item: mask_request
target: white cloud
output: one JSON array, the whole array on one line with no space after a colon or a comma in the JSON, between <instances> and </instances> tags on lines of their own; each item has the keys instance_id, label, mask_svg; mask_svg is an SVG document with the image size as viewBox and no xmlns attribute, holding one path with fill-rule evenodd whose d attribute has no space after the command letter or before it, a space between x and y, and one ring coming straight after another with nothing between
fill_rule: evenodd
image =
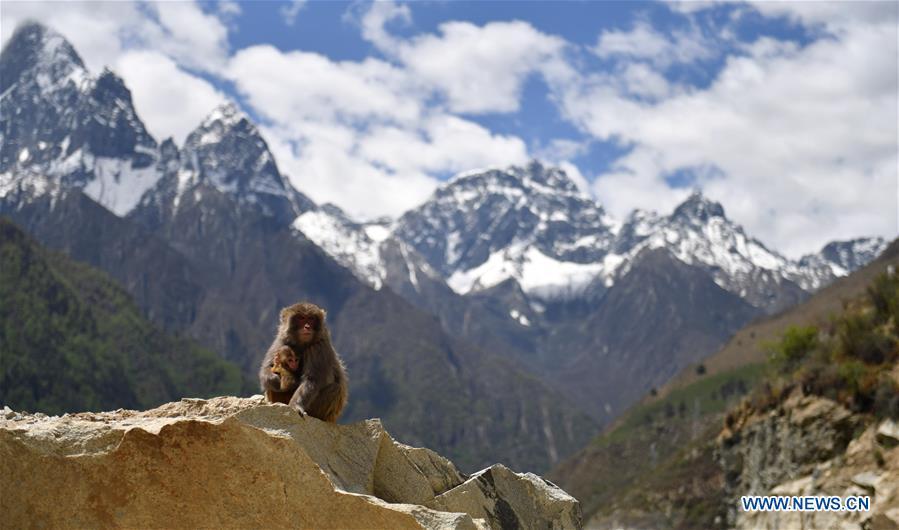
<instances>
[{"instance_id":1,"label":"white cloud","mask_svg":"<svg viewBox=\"0 0 899 530\"><path fill-rule=\"evenodd\" d=\"M519 110L522 87L529 74L540 72L551 75L567 68L561 56L567 42L563 39L542 33L526 22L520 21L493 22L480 26L462 21L445 22L438 27L439 34L422 34L409 39L398 38L387 31L384 26L392 21L411 22L411 14L407 6L398 6L391 2L375 2L362 18L363 36L386 54L399 62L419 79L445 97L448 108L451 112L467 113L514 112Z\"/></svg>"},{"instance_id":2,"label":"white cloud","mask_svg":"<svg viewBox=\"0 0 899 530\"><path fill-rule=\"evenodd\" d=\"M211 72L217 72L226 64L228 57L228 46L227 42L228 30L224 23L214 15L205 13L195 2L177 1L179 2L154 2L147 4L151 15L156 18L157 23L146 21L139 27L139 34L144 40L144 46L168 54L180 64L194 69Z\"/></svg>"},{"instance_id":3,"label":"white cloud","mask_svg":"<svg viewBox=\"0 0 899 530\"><path fill-rule=\"evenodd\" d=\"M833 30L842 28L859 23L876 25L891 20L895 21L899 7L895 2L850 2L846 1L822 2L805 2L801 1L785 2L773 2L765 0L757 0L749 2L753 8L768 17L784 16L806 25L822 25Z\"/></svg>"},{"instance_id":4,"label":"white cloud","mask_svg":"<svg viewBox=\"0 0 899 530\"><path fill-rule=\"evenodd\" d=\"M622 66L617 74L617 78L620 83L620 90L630 95L655 100L661 99L670 95L673 89L667 79L659 72L648 65L643 63L629 63Z\"/></svg>"},{"instance_id":5,"label":"white cloud","mask_svg":"<svg viewBox=\"0 0 899 530\"><path fill-rule=\"evenodd\" d=\"M217 11L220 18L229 22L233 22L238 17L242 14L242 9L236 0L220 0L217 4Z\"/></svg>"},{"instance_id":6,"label":"white cloud","mask_svg":"<svg viewBox=\"0 0 899 530\"><path fill-rule=\"evenodd\" d=\"M373 129L360 140L359 153L369 161L402 173L420 171L432 173L458 172L476 167L526 163L527 151L524 143L519 137L496 135L476 123L446 114L438 114L426 118L418 131L386 127Z\"/></svg>"},{"instance_id":7,"label":"white cloud","mask_svg":"<svg viewBox=\"0 0 899 530\"><path fill-rule=\"evenodd\" d=\"M291 0L288 4L282 7L279 11L288 26L293 26L299 13L306 5L308 0Z\"/></svg>"},{"instance_id":8,"label":"white cloud","mask_svg":"<svg viewBox=\"0 0 899 530\"><path fill-rule=\"evenodd\" d=\"M154 135L182 138L223 96L191 70L229 80L267 125L262 129L282 169L317 202L334 202L357 216L395 215L423 200L437 185L436 175L488 165L522 162L529 154L520 137L495 133L459 115L521 112L522 88L530 76L539 75L548 83L562 116L585 132L587 140L544 140L536 155L562 166L583 186L583 173L569 163L593 140L615 141L633 148L591 186L608 210L621 218L633 207L669 211L689 190L671 187L664 176L685 168L716 168L720 173L697 172L696 183L725 205L729 215L774 247L796 256L832 239L878 233L892 238L897 233L896 3L766 2L723 6L732 15L717 28L697 13L717 4L674 4L686 29L664 33L639 16L630 28L601 32L592 48L580 49L523 21L498 21L479 26L465 21L444 22L435 32L406 37L389 29L412 24L412 7L383 1L356 8L362 34L385 58L338 62L319 54L301 51L283 52L269 46L253 46L230 55L227 24L240 15L241 5L226 1L205 11L195 2L136 3L104 2L5 2L0 27L5 39L25 17L44 22L69 38L94 73L110 64L132 89L137 109ZM765 37L747 44L734 41L741 15L756 9L766 16L786 16L823 37L807 46ZM717 78L703 89L675 83L664 73L672 66L705 60L725 53L715 45L727 41L731 54ZM575 63L574 54L598 54L611 69L578 73L592 62Z\"/></svg>"},{"instance_id":9,"label":"white cloud","mask_svg":"<svg viewBox=\"0 0 899 530\"><path fill-rule=\"evenodd\" d=\"M376 59L336 62L318 54L305 52L282 52L270 46L255 46L236 53L227 70L228 76L255 111L271 123L264 129L280 166L298 187L318 202L333 202L353 215L364 217L397 215L423 201L437 185L436 175L488 165L504 165L528 160L524 142L517 137L497 135L475 123L425 105L428 92L413 73Z\"/></svg>"},{"instance_id":10,"label":"white cloud","mask_svg":"<svg viewBox=\"0 0 899 530\"><path fill-rule=\"evenodd\" d=\"M439 27L441 35L423 35L399 45L396 53L400 61L420 78L426 81L446 96L449 109L455 112L479 113L496 112L514 112L519 110L523 83L529 74L540 71L544 64L558 60L566 42L560 38L543 34L524 21L493 22L480 27L467 22L447 22Z\"/></svg>"},{"instance_id":11,"label":"white cloud","mask_svg":"<svg viewBox=\"0 0 899 530\"><path fill-rule=\"evenodd\" d=\"M368 9L361 16L360 22L363 38L382 50L389 53L396 51L399 41L387 31L386 25L392 22L407 24L411 23L411 11L407 5L398 5L390 0L372 2Z\"/></svg>"},{"instance_id":12,"label":"white cloud","mask_svg":"<svg viewBox=\"0 0 899 530\"><path fill-rule=\"evenodd\" d=\"M287 175L293 185L304 192L319 204L334 203L358 219L369 219L387 215L396 215L423 201L431 194L438 184L437 180L420 171L396 173L376 165L354 153L353 148L358 140L356 132L351 127L341 127L333 124L303 123L291 127L275 128L263 127L262 132L279 164L279 168Z\"/></svg>"},{"instance_id":13,"label":"white cloud","mask_svg":"<svg viewBox=\"0 0 899 530\"><path fill-rule=\"evenodd\" d=\"M616 162L614 169L596 180L593 187L601 202L619 217L636 207L667 211L689 190L673 190L663 177L683 168L714 167L722 172L713 176L699 174L697 182L710 196L722 202L732 218L744 224L749 232L792 256L815 250L829 240L875 234L893 237L897 234L897 45L896 15L872 23L867 16L851 23L829 24L840 31L837 37L823 38L804 48L764 38L745 48L746 55L729 57L723 70L708 88L683 90L653 102L635 100L620 84L598 75L585 75L576 83L554 86L565 116L595 137L634 145L634 149Z\"/></svg>"},{"instance_id":14,"label":"white cloud","mask_svg":"<svg viewBox=\"0 0 899 530\"><path fill-rule=\"evenodd\" d=\"M688 30L676 30L669 35L656 30L646 21L636 21L631 31L609 30L601 32L593 53L602 58L623 58L635 60L647 60L659 68L665 68L676 63L689 63L713 57L718 53L713 42L704 37L700 29L693 24Z\"/></svg>"},{"instance_id":15,"label":"white cloud","mask_svg":"<svg viewBox=\"0 0 899 530\"><path fill-rule=\"evenodd\" d=\"M149 51L127 52L119 58L114 69L126 79L131 89L135 106L140 116L153 118L146 121L147 127L154 136L161 140L172 135L177 144L182 145L187 135L217 106L226 100L225 96L218 91L207 82L180 69L174 61L161 53Z\"/></svg>"},{"instance_id":16,"label":"white cloud","mask_svg":"<svg viewBox=\"0 0 899 530\"><path fill-rule=\"evenodd\" d=\"M280 120L287 116L293 118L331 120L340 118L363 120L376 118L403 121L416 121L421 113L421 105L418 98L412 96L414 81L402 72L384 62L372 58L362 62L333 62L321 54L305 52L282 52L274 47L265 45L246 48L236 54L228 67L227 74L241 92L249 98L252 106L274 121Z\"/></svg>"}]
</instances>

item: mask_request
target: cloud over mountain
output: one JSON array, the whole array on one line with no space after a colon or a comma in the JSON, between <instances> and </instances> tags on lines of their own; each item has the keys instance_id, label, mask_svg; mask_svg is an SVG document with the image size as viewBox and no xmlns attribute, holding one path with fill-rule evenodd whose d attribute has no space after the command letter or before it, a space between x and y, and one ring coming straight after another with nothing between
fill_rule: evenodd
<instances>
[{"instance_id":1,"label":"cloud over mountain","mask_svg":"<svg viewBox=\"0 0 899 530\"><path fill-rule=\"evenodd\" d=\"M226 98L236 99L255 120L289 178L318 202L334 202L355 217L395 216L423 201L448 175L476 167L525 163L532 156L544 157L589 182L590 192L619 219L634 208L668 210L686 198L693 186L726 205L732 218L794 259L832 240L875 234L890 237L897 232L897 5L890 3L731 3L559 6L524 5L513 12L505 5L467 7L381 2L348 6L307 3L215 7L194 3L68 3L12 3L4 7L3 36L27 17L51 25L74 43L93 73L109 64L133 90L134 102L154 136L182 141L196 122Z\"/></svg>"}]
</instances>

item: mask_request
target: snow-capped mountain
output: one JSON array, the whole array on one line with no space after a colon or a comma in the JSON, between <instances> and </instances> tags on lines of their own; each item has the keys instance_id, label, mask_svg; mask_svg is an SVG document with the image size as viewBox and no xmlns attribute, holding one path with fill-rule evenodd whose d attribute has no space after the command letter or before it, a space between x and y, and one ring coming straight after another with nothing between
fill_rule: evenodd
<instances>
[{"instance_id":1,"label":"snow-capped mountain","mask_svg":"<svg viewBox=\"0 0 899 530\"><path fill-rule=\"evenodd\" d=\"M142 194L157 182L159 175L154 166L158 155L157 144L136 115L130 93L120 78L107 69L95 78L89 74L77 53L61 35L38 24L29 24L19 27L0 56L1 85L0 106L3 122L0 138L0 199L13 195L23 198L77 188L118 215L124 215L136 205Z\"/></svg>"},{"instance_id":2,"label":"snow-capped mountain","mask_svg":"<svg viewBox=\"0 0 899 530\"><path fill-rule=\"evenodd\" d=\"M794 262L747 234L743 228L726 217L723 206L695 191L667 217L654 212L633 211L620 226L610 219L597 203L581 192L562 170L545 166L535 161L526 166L463 173L444 184L422 205L404 214L391 228L389 239L384 224L378 225L379 236L376 242L343 214L335 215L325 211L309 212L294 225L372 285L382 285L385 267L379 260L378 241L396 239L407 244L460 295L483 291L512 278L536 301L599 296L629 271L637 256L647 249L665 249L682 262L705 270L718 285L766 311L776 311L802 299L807 294L871 261L887 244L879 238L830 243L822 252Z\"/></svg>"},{"instance_id":3,"label":"snow-capped mountain","mask_svg":"<svg viewBox=\"0 0 899 530\"><path fill-rule=\"evenodd\" d=\"M769 310L778 310L796 301L801 294L797 288L805 292L812 292L838 278L844 276L873 260L887 246L883 238L863 238L846 242L831 242L820 253L807 256L797 261L788 259L747 234L743 228L726 217L724 209L719 203L710 200L697 191L692 194L666 218L651 212L635 211L627 219L619 233L613 251L606 259L608 263L621 263L617 268L603 271L604 281L609 284L626 272L634 257L645 249L664 248L685 263L697 266L707 271L719 286L742 297L755 306Z\"/></svg>"},{"instance_id":4,"label":"snow-capped mountain","mask_svg":"<svg viewBox=\"0 0 899 530\"><path fill-rule=\"evenodd\" d=\"M419 207L406 213L398 221L393 233L421 254L433 268L443 274L455 291L465 293L491 287L510 277L517 279L528 292L551 296L557 292L574 290L587 284L598 271L598 264L613 242L615 227L602 208L578 188L562 170L532 161L528 166L463 173L438 188L429 200Z\"/></svg>"},{"instance_id":5,"label":"snow-capped mountain","mask_svg":"<svg viewBox=\"0 0 899 530\"><path fill-rule=\"evenodd\" d=\"M74 49L59 33L35 23L19 27L0 56L3 89L0 98L0 111L4 118L0 138L0 198L20 202L29 198L77 188L118 216L128 215L143 201L158 202L165 196L176 206L184 194L208 188L232 196L241 203L255 206L287 225L297 216L314 205L285 181L255 125L231 103L215 109L188 137L181 150L169 138L160 145L148 132L134 109L130 92L121 79L108 69L93 78Z\"/></svg>"},{"instance_id":6,"label":"snow-capped mountain","mask_svg":"<svg viewBox=\"0 0 899 530\"><path fill-rule=\"evenodd\" d=\"M747 235L742 227L728 219L721 205L705 197L699 192L694 192L668 216L663 217L651 212L634 211L622 227L613 252L607 258L607 263L618 265L602 271L602 281L608 286L628 271L634 258L645 249L665 248L681 261L707 271L719 286L745 299L755 306L769 310L776 310L800 300L805 291L818 288L820 280L815 275L768 248L758 240Z\"/></svg>"},{"instance_id":7,"label":"snow-capped mountain","mask_svg":"<svg viewBox=\"0 0 899 530\"><path fill-rule=\"evenodd\" d=\"M353 271L355 275L376 289L381 289L385 275L384 259L380 250L381 243L389 236L389 226L387 221L364 224L357 223L349 219L342 210L330 203L322 206L310 209L299 216L292 222L292 227L303 234L333 257L337 262Z\"/></svg>"},{"instance_id":8,"label":"snow-capped mountain","mask_svg":"<svg viewBox=\"0 0 899 530\"><path fill-rule=\"evenodd\" d=\"M799 264L803 269L818 270L823 270L830 273L831 277L840 277L860 268L870 262L884 251L888 245L887 241L879 237L873 238L862 238L846 241L829 243L818 253L804 256L799 260Z\"/></svg>"},{"instance_id":9,"label":"snow-capped mountain","mask_svg":"<svg viewBox=\"0 0 899 530\"><path fill-rule=\"evenodd\" d=\"M212 111L197 128L188 135L183 148L179 151L169 139L160 147L160 162L157 169L163 175L158 184L144 195L141 201L141 215L148 215L147 211L155 209L169 216L173 215L187 196L191 205L202 202L204 194L213 193L229 197L242 207L257 209L265 216L275 219L278 224L287 226L302 212L315 207L312 201L296 190L281 174L267 145L250 119L231 103L225 103Z\"/></svg>"},{"instance_id":10,"label":"snow-capped mountain","mask_svg":"<svg viewBox=\"0 0 899 530\"><path fill-rule=\"evenodd\" d=\"M634 211L621 226L615 224L592 199L581 193L563 171L532 162L529 166L462 174L440 187L426 203L400 217L393 234L412 245L437 270L443 272L449 285L461 294L482 290L510 278L516 280L531 297L552 299L569 298L584 293L600 293L628 271L636 256L646 249L665 248L683 262L706 270L718 285L767 310L776 310L873 259L884 246L883 240L862 240L852 245L834 243L828 252L827 267L811 258L795 263L745 233L744 229L726 217L723 206L695 192L666 217L653 212Z\"/></svg>"}]
</instances>

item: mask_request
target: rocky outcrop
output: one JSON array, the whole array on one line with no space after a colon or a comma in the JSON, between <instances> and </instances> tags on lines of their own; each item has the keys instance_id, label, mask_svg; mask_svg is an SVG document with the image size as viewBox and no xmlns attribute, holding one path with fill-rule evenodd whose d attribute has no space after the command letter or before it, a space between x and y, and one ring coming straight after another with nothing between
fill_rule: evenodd
<instances>
[{"instance_id":1,"label":"rocky outcrop","mask_svg":"<svg viewBox=\"0 0 899 530\"><path fill-rule=\"evenodd\" d=\"M742 419L734 431L725 431L721 437L721 462L727 478L728 486L742 495L764 495L771 487L784 481L802 476L812 466L842 453L851 439L858 420L848 410L831 400L796 393L779 406L767 412L751 414Z\"/></svg>"},{"instance_id":2,"label":"rocky outcrop","mask_svg":"<svg viewBox=\"0 0 899 530\"><path fill-rule=\"evenodd\" d=\"M727 429L719 439L719 460L725 470L725 487L729 501L728 524L738 529L847 528L866 528L899 529L899 448L896 444L896 423L890 420L874 421L869 417L853 414L837 403L828 399L802 395L796 392L774 410L743 416L733 430ZM835 511L809 512L741 511L739 502L742 495L813 496L869 496L871 501L870 511Z\"/></svg>"},{"instance_id":3,"label":"rocky outcrop","mask_svg":"<svg viewBox=\"0 0 899 530\"><path fill-rule=\"evenodd\" d=\"M532 474L517 474L498 464L467 478L449 461L428 449L408 447L394 440L376 419L347 425L328 424L312 418L300 418L285 405L268 405L258 396L251 398L220 397L208 400L186 399L147 411L123 410L55 416L18 414L6 407L0 416L0 510L8 527L219 528L581 528L581 512L578 502L556 486Z\"/></svg>"}]
</instances>

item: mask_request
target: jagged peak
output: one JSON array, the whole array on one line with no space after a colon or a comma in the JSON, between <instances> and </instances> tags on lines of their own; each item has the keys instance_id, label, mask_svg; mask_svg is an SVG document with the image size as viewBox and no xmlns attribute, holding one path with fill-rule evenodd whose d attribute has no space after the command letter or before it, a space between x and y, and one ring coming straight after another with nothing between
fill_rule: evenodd
<instances>
[{"instance_id":1,"label":"jagged peak","mask_svg":"<svg viewBox=\"0 0 899 530\"><path fill-rule=\"evenodd\" d=\"M224 126L228 127L236 125L245 120L252 125L252 123L247 115L232 101L227 101L214 108L201 124L199 128L207 128L220 121Z\"/></svg>"},{"instance_id":2,"label":"jagged peak","mask_svg":"<svg viewBox=\"0 0 899 530\"><path fill-rule=\"evenodd\" d=\"M672 219L693 219L705 221L712 217L717 217L726 218L723 206L720 203L706 198L700 189L694 189L690 196L675 209L671 216Z\"/></svg>"},{"instance_id":3,"label":"jagged peak","mask_svg":"<svg viewBox=\"0 0 899 530\"><path fill-rule=\"evenodd\" d=\"M658 220L659 216L657 212L649 210L645 210L637 208L630 212L625 219L624 224L630 224L640 222L650 222Z\"/></svg>"},{"instance_id":4,"label":"jagged peak","mask_svg":"<svg viewBox=\"0 0 899 530\"><path fill-rule=\"evenodd\" d=\"M521 188L557 193L561 192L576 195L588 200L592 200L578 188L577 184L572 180L562 168L544 163L536 159L532 159L524 165L512 165L504 167L495 166L461 172L450 179L438 189L442 191L471 182L475 182L492 178L513 178Z\"/></svg>"},{"instance_id":5,"label":"jagged peak","mask_svg":"<svg viewBox=\"0 0 899 530\"><path fill-rule=\"evenodd\" d=\"M800 258L798 262L800 266L812 266L823 263L828 263L839 266L849 272L853 271L867 262L877 257L887 246L887 241L880 236L862 237L846 240L832 241L824 245L819 252L805 255Z\"/></svg>"},{"instance_id":6,"label":"jagged peak","mask_svg":"<svg viewBox=\"0 0 899 530\"><path fill-rule=\"evenodd\" d=\"M123 79L106 66L99 76L93 82L93 96L104 100L108 97L112 99L123 98L130 102L131 100L131 92L128 88Z\"/></svg>"},{"instance_id":7,"label":"jagged peak","mask_svg":"<svg viewBox=\"0 0 899 530\"><path fill-rule=\"evenodd\" d=\"M87 71L83 61L69 41L58 32L36 21L28 20L18 26L0 54L0 92L4 92L21 78L22 74L34 68L48 71L53 81L69 76L73 71L86 76Z\"/></svg>"},{"instance_id":8,"label":"jagged peak","mask_svg":"<svg viewBox=\"0 0 899 530\"><path fill-rule=\"evenodd\" d=\"M358 224L354 220L350 218L346 212L338 206L333 203L329 202L320 206L320 210L325 213L331 216L336 218L342 222L346 224L350 224L354 225Z\"/></svg>"},{"instance_id":9,"label":"jagged peak","mask_svg":"<svg viewBox=\"0 0 899 530\"><path fill-rule=\"evenodd\" d=\"M168 151L176 153L178 152L178 148L173 138L174 137L169 136L164 139L160 144L160 150L164 152Z\"/></svg>"},{"instance_id":10,"label":"jagged peak","mask_svg":"<svg viewBox=\"0 0 899 530\"><path fill-rule=\"evenodd\" d=\"M124 80L119 76L112 70L107 66L103 68L99 76L96 78L97 84L104 83L108 83L113 84L124 87L125 85Z\"/></svg>"},{"instance_id":11,"label":"jagged peak","mask_svg":"<svg viewBox=\"0 0 899 530\"><path fill-rule=\"evenodd\" d=\"M206 117L197 128L188 135L185 146L195 145L209 145L218 143L233 130L239 129L241 133L255 138L263 145L267 146L262 138L253 122L234 102L226 101L213 109Z\"/></svg>"},{"instance_id":12,"label":"jagged peak","mask_svg":"<svg viewBox=\"0 0 899 530\"><path fill-rule=\"evenodd\" d=\"M824 254L830 252L835 252L843 248L871 250L879 249L881 247L886 247L886 242L882 237L877 236L873 237L860 237L848 240L838 241L833 241L827 244L821 249L820 253Z\"/></svg>"}]
</instances>

